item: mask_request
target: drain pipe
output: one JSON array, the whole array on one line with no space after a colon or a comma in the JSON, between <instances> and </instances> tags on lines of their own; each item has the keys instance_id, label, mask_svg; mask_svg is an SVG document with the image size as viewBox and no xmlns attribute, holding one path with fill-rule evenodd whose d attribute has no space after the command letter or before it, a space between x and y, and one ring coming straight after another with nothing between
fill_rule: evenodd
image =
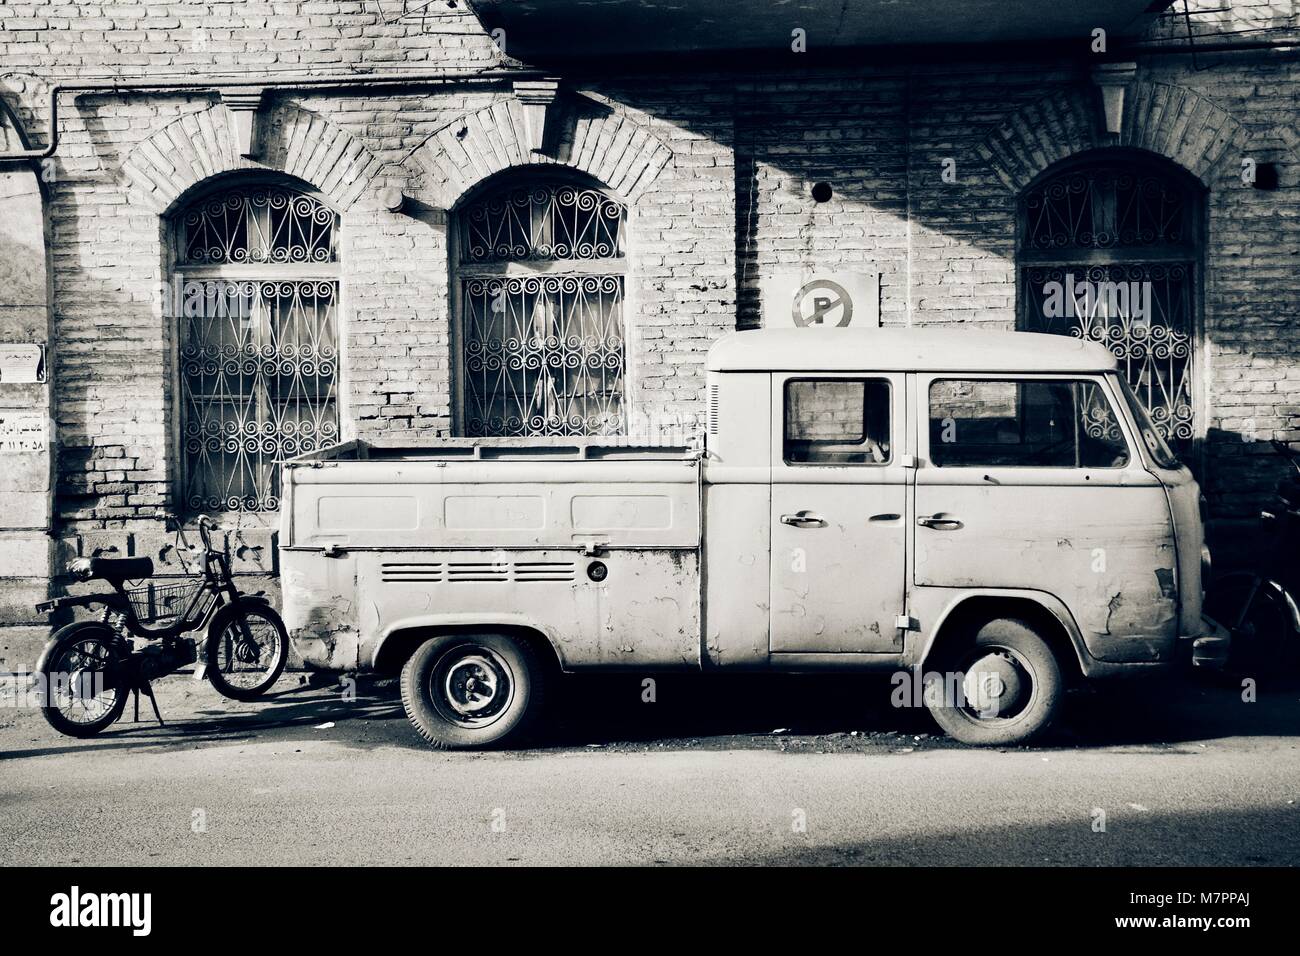
<instances>
[{"instance_id":1,"label":"drain pipe","mask_svg":"<svg viewBox=\"0 0 1300 956\"><path fill-rule=\"evenodd\" d=\"M390 86L443 86L477 82L493 83L508 80L534 80L552 78L556 70L494 67L471 73L438 73L404 72L339 74L288 80L269 76L153 82L135 79L61 83L51 86L48 95L49 131L48 144L43 148L29 148L23 128L12 107L0 96L0 112L16 131L23 149L0 153L0 162L48 159L56 153L58 142L58 103L62 93L116 95L150 92L166 93L246 88L282 90L338 89ZM1264 40L1196 44L1193 50L1181 42L1152 44L1148 41L1126 44L1123 57L1223 53L1253 51L1290 50L1300 46L1300 40Z\"/></svg>"},{"instance_id":2,"label":"drain pipe","mask_svg":"<svg viewBox=\"0 0 1300 956\"><path fill-rule=\"evenodd\" d=\"M112 80L59 83L51 86L48 93L49 134L47 146L40 148L29 148L26 136L15 112L4 99L0 97L0 110L17 133L23 149L0 153L0 162L48 159L55 155L59 140L58 109L60 96L66 93L74 96L86 94L119 95L149 92L168 93L238 89L302 90L404 86L417 87L454 85L477 82L493 83L505 80L540 79L551 75L544 71L532 69L492 68L470 73L422 73L406 72L333 75L287 79L264 76L172 81Z\"/></svg>"}]
</instances>

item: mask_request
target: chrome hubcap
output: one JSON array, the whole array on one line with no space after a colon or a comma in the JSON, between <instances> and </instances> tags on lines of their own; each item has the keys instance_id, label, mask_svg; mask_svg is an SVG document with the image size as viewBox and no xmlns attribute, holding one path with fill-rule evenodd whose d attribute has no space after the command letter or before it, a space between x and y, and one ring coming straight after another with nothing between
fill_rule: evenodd
<instances>
[{"instance_id":1,"label":"chrome hubcap","mask_svg":"<svg viewBox=\"0 0 1300 956\"><path fill-rule=\"evenodd\" d=\"M1006 717L1013 715L1022 704L1030 689L1032 682L1029 676L1009 653L1000 650L988 653L971 662L964 677L963 690L968 707L984 718Z\"/></svg>"},{"instance_id":2,"label":"chrome hubcap","mask_svg":"<svg viewBox=\"0 0 1300 956\"><path fill-rule=\"evenodd\" d=\"M449 666L444 677L444 698L453 711L464 717L479 717L490 711L504 690L504 677L499 672L494 662L480 654L470 654L459 659Z\"/></svg>"}]
</instances>

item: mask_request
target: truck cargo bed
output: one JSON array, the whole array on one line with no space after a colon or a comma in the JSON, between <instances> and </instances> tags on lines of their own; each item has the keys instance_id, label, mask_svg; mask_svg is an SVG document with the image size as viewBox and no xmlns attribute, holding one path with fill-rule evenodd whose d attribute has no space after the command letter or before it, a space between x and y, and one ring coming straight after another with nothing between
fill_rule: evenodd
<instances>
[{"instance_id":1,"label":"truck cargo bed","mask_svg":"<svg viewBox=\"0 0 1300 956\"><path fill-rule=\"evenodd\" d=\"M593 442L449 440L435 445L348 443L285 462L283 548L345 548L353 550L544 548L695 548L700 542L699 454L688 447L641 447Z\"/></svg>"},{"instance_id":2,"label":"truck cargo bed","mask_svg":"<svg viewBox=\"0 0 1300 956\"><path fill-rule=\"evenodd\" d=\"M526 443L510 438L446 438L434 442L386 442L381 444L355 440L301 455L286 462L289 466L331 461L513 460L690 460L699 458L699 450L692 446L639 445L584 438L529 438Z\"/></svg>"}]
</instances>

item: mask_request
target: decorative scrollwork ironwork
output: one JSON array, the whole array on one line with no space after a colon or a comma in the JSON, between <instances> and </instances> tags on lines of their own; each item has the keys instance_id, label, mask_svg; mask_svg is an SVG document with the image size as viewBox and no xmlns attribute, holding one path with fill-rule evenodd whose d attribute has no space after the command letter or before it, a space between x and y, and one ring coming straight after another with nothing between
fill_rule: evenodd
<instances>
[{"instance_id":1,"label":"decorative scrollwork ironwork","mask_svg":"<svg viewBox=\"0 0 1300 956\"><path fill-rule=\"evenodd\" d=\"M1085 167L1073 167L1048 178L1024 193L1021 202L1022 305L1020 326L1023 330L1072 335L1100 343L1117 356L1132 389L1147 408L1157 429L1170 445L1187 453L1196 434L1194 387L1197 365L1195 350L1195 290L1199 257L1193 192L1171 171L1111 160Z\"/></svg>"},{"instance_id":2,"label":"decorative scrollwork ironwork","mask_svg":"<svg viewBox=\"0 0 1300 956\"><path fill-rule=\"evenodd\" d=\"M1123 438L1119 423L1108 400L1098 387L1091 383L1085 382L1080 384L1079 405L1078 409L1082 426L1089 437L1115 445L1122 446Z\"/></svg>"},{"instance_id":3,"label":"decorative scrollwork ironwork","mask_svg":"<svg viewBox=\"0 0 1300 956\"><path fill-rule=\"evenodd\" d=\"M1102 344L1117 357L1131 387L1147 408L1158 431L1172 446L1186 446L1195 435L1193 388L1194 375L1193 268L1191 263L1058 266L1025 269L1023 291L1028 307L1023 328L1027 331L1067 334ZM1128 285L1126 296L1105 295L1105 291L1122 283ZM1060 289L1064 299L1056 298ZM1063 300L1064 310L1056 305Z\"/></svg>"},{"instance_id":4,"label":"decorative scrollwork ironwork","mask_svg":"<svg viewBox=\"0 0 1300 956\"><path fill-rule=\"evenodd\" d=\"M1022 199L1025 227L1024 248L1032 250L1129 248L1189 243L1186 191L1169 178L1120 166L1102 166L1070 170L1027 191Z\"/></svg>"},{"instance_id":5,"label":"decorative scrollwork ironwork","mask_svg":"<svg viewBox=\"0 0 1300 956\"><path fill-rule=\"evenodd\" d=\"M204 296L185 318L179 365L185 413L181 438L186 463L184 501L192 511L272 511L279 507L278 469L274 466L279 460L338 442L339 423L336 396L338 361L336 326L337 284L331 280L270 280L209 280L204 286L217 285L216 295Z\"/></svg>"},{"instance_id":6,"label":"decorative scrollwork ironwork","mask_svg":"<svg viewBox=\"0 0 1300 956\"><path fill-rule=\"evenodd\" d=\"M180 263L184 265L203 265L249 263L323 263L336 261L337 214L314 198L283 186L259 185L229 190L193 203L180 215Z\"/></svg>"},{"instance_id":7,"label":"decorative scrollwork ironwork","mask_svg":"<svg viewBox=\"0 0 1300 956\"><path fill-rule=\"evenodd\" d=\"M603 192L566 183L536 182L525 186L510 186L481 198L462 211L460 236L462 360L461 388L463 429L468 436L562 436L619 434L626 428L623 394L625 359L623 320L624 279L621 273L626 207ZM535 271L525 275L497 274L514 262Z\"/></svg>"},{"instance_id":8,"label":"decorative scrollwork ironwork","mask_svg":"<svg viewBox=\"0 0 1300 956\"><path fill-rule=\"evenodd\" d=\"M610 435L624 431L623 380L625 358L622 325L623 277L611 275L549 275L539 276L468 279L462 282L463 319L466 332L463 369L464 423L469 436Z\"/></svg>"},{"instance_id":9,"label":"decorative scrollwork ironwork","mask_svg":"<svg viewBox=\"0 0 1300 956\"><path fill-rule=\"evenodd\" d=\"M600 191L564 184L540 183L493 193L466 207L461 218L461 261L465 263L540 260L582 260L622 258L625 206Z\"/></svg>"}]
</instances>

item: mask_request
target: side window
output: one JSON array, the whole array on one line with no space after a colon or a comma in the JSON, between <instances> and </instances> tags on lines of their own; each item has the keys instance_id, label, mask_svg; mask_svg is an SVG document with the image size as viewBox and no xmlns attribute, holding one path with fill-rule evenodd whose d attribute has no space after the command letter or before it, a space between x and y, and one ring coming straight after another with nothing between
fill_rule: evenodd
<instances>
[{"instance_id":1,"label":"side window","mask_svg":"<svg viewBox=\"0 0 1300 956\"><path fill-rule=\"evenodd\" d=\"M1122 467L1129 462L1129 452L1116 416L1098 382L1083 381L942 380L932 383L930 390L930 457L936 466L964 467L997 466L1092 468Z\"/></svg>"},{"instance_id":2,"label":"side window","mask_svg":"<svg viewBox=\"0 0 1300 956\"><path fill-rule=\"evenodd\" d=\"M885 464L891 460L890 420L890 387L888 381L876 379L805 379L787 381L784 395L784 461L793 464Z\"/></svg>"}]
</instances>

